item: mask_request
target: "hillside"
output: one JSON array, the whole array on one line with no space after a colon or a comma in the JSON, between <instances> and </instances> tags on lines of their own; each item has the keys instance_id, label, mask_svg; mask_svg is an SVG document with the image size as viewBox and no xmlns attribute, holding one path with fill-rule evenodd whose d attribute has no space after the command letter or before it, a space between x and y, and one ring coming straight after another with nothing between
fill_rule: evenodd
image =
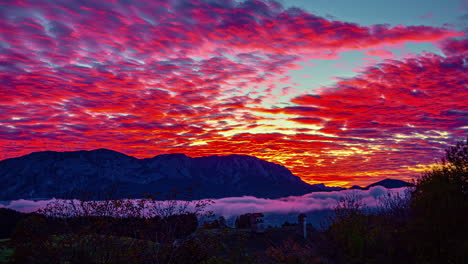
<instances>
[{"instance_id":1,"label":"hillside","mask_svg":"<svg viewBox=\"0 0 468 264\"><path fill-rule=\"evenodd\" d=\"M322 185L311 185L304 182L283 166L262 160L255 157L242 155L212 156L192 158L182 154L167 154L145 159L138 159L115 151L103 149L89 151L57 152L49 151L32 153L21 157L0 161L0 200L51 198L66 197L73 191L86 191L97 193L113 192L117 198L132 197L141 197L142 193L167 192L172 190L185 191L187 187L195 187L190 195L191 199L250 195L258 197L275 198L303 194L316 191L340 190Z\"/></svg>"}]
</instances>

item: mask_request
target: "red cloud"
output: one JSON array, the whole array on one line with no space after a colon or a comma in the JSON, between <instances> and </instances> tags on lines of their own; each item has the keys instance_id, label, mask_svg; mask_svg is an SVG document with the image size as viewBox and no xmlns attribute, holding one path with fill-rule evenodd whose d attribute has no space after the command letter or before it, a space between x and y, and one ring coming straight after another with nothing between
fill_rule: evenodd
<instances>
[{"instance_id":1,"label":"red cloud","mask_svg":"<svg viewBox=\"0 0 468 264\"><path fill-rule=\"evenodd\" d=\"M434 159L434 150L441 150L454 139L458 139L466 135L468 107L463 99L468 97L465 56L442 57L428 54L427 55L401 61L391 61L368 68L366 72L354 78L346 79L337 83L335 87L324 89L317 95L298 96L292 100L298 106L279 109L265 110L265 112L278 113L299 116L292 119L300 124L307 124L309 120L327 120L317 123L322 125L320 131L330 136L328 140L322 138L321 142L329 141L339 144L338 148L318 148L322 155L316 159L326 159L319 164L320 168L316 173L314 179L322 173L332 178L334 169L336 174L359 175L363 172L377 171L393 172L407 175L412 172L404 169L420 163L432 163ZM315 164L319 163L311 160Z\"/></svg>"},{"instance_id":2,"label":"red cloud","mask_svg":"<svg viewBox=\"0 0 468 264\"><path fill-rule=\"evenodd\" d=\"M451 39L447 39L440 42L439 45L442 50L447 56L456 55L466 55L468 52L468 38L455 39L453 38Z\"/></svg>"},{"instance_id":3,"label":"red cloud","mask_svg":"<svg viewBox=\"0 0 468 264\"><path fill-rule=\"evenodd\" d=\"M340 21L333 21L296 9L285 9L276 2L252 1L204 1L200 0L166 1L69 1L26 0L1 2L0 15L0 158L7 158L42 150L90 149L104 147L143 157L170 152L184 152L193 156L236 153L253 155L286 165L306 180L344 184L361 176L373 174L375 178L357 179L362 182L371 182L385 174L409 172L391 165L387 156L372 155L371 160L359 153L376 153L374 140L391 149L398 148L402 158L415 159L410 165L427 160L426 153L439 146L435 141L428 145L425 140L412 140L424 147L416 157L412 146L404 154L401 149L410 146L385 137L396 134L411 135L416 131L435 130L459 134L465 120L462 115L466 109L460 101L464 79L460 74L463 68L460 59L429 56L402 62L396 61L373 68L356 78L345 80L315 96L296 97L289 107L264 107L283 95L291 95L295 90L278 86L304 56L327 58L342 51L368 49L414 41L436 41L463 34L446 28L377 25L368 27ZM461 50L464 45L451 42L449 50ZM297 128L282 127L281 122L297 123ZM296 115L289 118L267 115L278 113ZM318 132L309 126L323 127ZM366 164L366 169L359 168L358 164Z\"/></svg>"}]
</instances>

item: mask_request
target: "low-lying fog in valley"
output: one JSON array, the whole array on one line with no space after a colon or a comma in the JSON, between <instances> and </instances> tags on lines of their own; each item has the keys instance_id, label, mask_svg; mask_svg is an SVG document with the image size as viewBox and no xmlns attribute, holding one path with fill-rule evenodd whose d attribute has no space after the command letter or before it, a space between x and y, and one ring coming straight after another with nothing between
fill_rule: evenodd
<instances>
[{"instance_id":1,"label":"low-lying fog in valley","mask_svg":"<svg viewBox=\"0 0 468 264\"><path fill-rule=\"evenodd\" d=\"M387 189L380 186L376 186L366 190L350 190L327 192L315 192L299 196L292 196L276 199L257 198L252 196L234 197L215 199L205 209L212 212L217 216L224 216L228 223L233 223L236 216L247 213L258 212L264 213L266 224L274 226L280 225L285 221L296 221L298 213L307 213L310 221L314 226L318 228L325 224L331 210L335 208L340 201L348 197L358 197L364 206L370 210L381 205L383 201L388 195L404 197L408 192L408 188L403 188ZM58 201L57 199L45 200L25 200L21 199L12 201L0 201L0 208L8 208L23 212L33 212L46 206L49 202Z\"/></svg>"}]
</instances>

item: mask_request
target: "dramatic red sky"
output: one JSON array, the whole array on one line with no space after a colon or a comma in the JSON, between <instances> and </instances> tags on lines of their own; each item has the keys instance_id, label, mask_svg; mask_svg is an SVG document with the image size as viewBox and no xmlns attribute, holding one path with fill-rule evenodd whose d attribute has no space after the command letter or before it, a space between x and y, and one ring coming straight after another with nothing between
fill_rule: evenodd
<instances>
[{"instance_id":1,"label":"dramatic red sky","mask_svg":"<svg viewBox=\"0 0 468 264\"><path fill-rule=\"evenodd\" d=\"M468 135L467 39L465 34L468 2L448 1L443 8L426 1L419 2L423 13L417 14L418 6L411 6L383 22L365 12L366 1L353 2L356 7L362 6L363 18L346 13L350 6L335 6L337 14L330 14L326 6L298 6L302 1L164 0L82 0L0 0L0 159L15 157L37 151L49 150L62 151L107 148L140 158L166 153L184 153L192 157L209 155L246 154L284 165L307 182L339 186L364 185L386 178L409 179L439 158L444 147ZM386 5L374 10L386 14ZM393 5L405 5L406 1L398 0Z\"/></svg>"}]
</instances>

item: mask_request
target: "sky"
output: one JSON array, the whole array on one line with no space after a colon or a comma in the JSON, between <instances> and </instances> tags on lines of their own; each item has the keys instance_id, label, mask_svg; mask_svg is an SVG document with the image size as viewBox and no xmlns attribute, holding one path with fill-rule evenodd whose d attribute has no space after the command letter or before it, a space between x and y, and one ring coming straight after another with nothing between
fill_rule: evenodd
<instances>
[{"instance_id":1,"label":"sky","mask_svg":"<svg viewBox=\"0 0 468 264\"><path fill-rule=\"evenodd\" d=\"M166 153L183 153L193 157L212 155L245 154L283 165L307 182L337 186L366 185L385 178L408 180L418 175L441 157L445 148L468 135L467 41L468 1L452 0L373 1L321 0L245 1L223 0L100 0L0 0L0 159L12 158L38 151L68 151L107 148L143 159Z\"/></svg>"}]
</instances>

